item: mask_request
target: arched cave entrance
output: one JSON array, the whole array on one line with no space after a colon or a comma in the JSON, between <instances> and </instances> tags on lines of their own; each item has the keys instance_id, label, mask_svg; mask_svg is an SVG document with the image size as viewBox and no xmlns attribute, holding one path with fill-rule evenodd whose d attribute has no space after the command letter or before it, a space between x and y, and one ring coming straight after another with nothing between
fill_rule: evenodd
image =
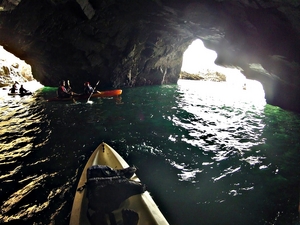
<instances>
[{"instance_id":1,"label":"arched cave entrance","mask_svg":"<svg viewBox=\"0 0 300 225\"><path fill-rule=\"evenodd\" d=\"M0 86L2 89L7 91L8 87L14 83L16 81L20 84L24 84L24 87L33 91L43 86L33 78L31 66L24 61L20 59L14 55L4 49L3 46L0 46Z\"/></svg>"},{"instance_id":2,"label":"arched cave entrance","mask_svg":"<svg viewBox=\"0 0 300 225\"><path fill-rule=\"evenodd\" d=\"M242 89L248 92L253 98L253 102L265 102L265 92L262 85L259 81L255 80L247 79L240 69L234 68L225 68L225 67L216 65L215 61L217 57L217 53L214 51L206 48L203 43L201 39L195 39L189 46L186 50L183 55L183 61L180 76L181 79L199 80L208 81L219 82L223 82L227 83L226 88L231 92L234 88L238 91Z\"/></svg>"}]
</instances>

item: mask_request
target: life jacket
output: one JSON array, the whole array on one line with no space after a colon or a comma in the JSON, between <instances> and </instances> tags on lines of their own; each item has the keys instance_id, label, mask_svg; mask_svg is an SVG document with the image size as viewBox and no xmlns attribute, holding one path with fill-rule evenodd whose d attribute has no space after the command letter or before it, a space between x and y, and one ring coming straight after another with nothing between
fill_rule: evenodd
<instances>
[{"instance_id":1,"label":"life jacket","mask_svg":"<svg viewBox=\"0 0 300 225\"><path fill-rule=\"evenodd\" d=\"M62 86L59 86L57 93L58 97L68 97L69 95L65 87L61 85Z\"/></svg>"}]
</instances>

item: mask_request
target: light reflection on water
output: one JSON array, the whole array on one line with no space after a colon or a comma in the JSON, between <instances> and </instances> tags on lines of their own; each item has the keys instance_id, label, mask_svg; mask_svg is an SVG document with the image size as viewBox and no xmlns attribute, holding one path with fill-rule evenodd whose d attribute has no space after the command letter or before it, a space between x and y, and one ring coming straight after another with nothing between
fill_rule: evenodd
<instances>
[{"instance_id":1,"label":"light reflection on water","mask_svg":"<svg viewBox=\"0 0 300 225\"><path fill-rule=\"evenodd\" d=\"M182 95L178 99L178 108L182 109L191 114L187 119L183 119L180 114L168 118L175 126L183 128L188 132L188 136L177 137L170 135L169 140L176 143L178 139L205 152L212 152L209 162L203 162L202 167L193 169L180 166L174 162L171 164L182 171L178 175L182 181L190 181L195 179L197 174L206 171L204 166L213 164L227 159L231 157L235 157L239 159L240 163L246 162L253 166L260 163L261 168L267 168L267 165L263 165L263 161L264 157L257 155L245 156L245 153L250 151L253 146L265 143L265 139L261 137L265 126L264 121L264 107L266 104L262 87L258 82L252 81L248 81L248 89L244 90L239 86L235 86L231 84L224 85L224 83L212 84L218 87L213 89L208 81L206 85L202 85L203 81L194 82L193 85L184 85L190 81L179 80L179 91ZM214 182L240 171L241 166L236 164L235 168L229 167L221 171L216 177L211 177Z\"/></svg>"},{"instance_id":2,"label":"light reflection on water","mask_svg":"<svg viewBox=\"0 0 300 225\"><path fill-rule=\"evenodd\" d=\"M271 224L275 221L295 221L296 216L294 207L298 202L295 198L299 193L295 185L299 180L299 133L300 116L266 104L261 89L255 89L258 98L253 98L254 83L249 82L245 91L239 86L189 81L179 81L178 85L143 87L123 90L122 98L123 104L118 104L112 99L92 99L93 103L80 102L74 103L48 102L44 100L55 95L55 89L47 88L32 97L18 98L6 98L1 102L0 139L0 204L0 222L15 221L24 224L68 224L73 197L79 176L88 157L100 142L105 141L117 150L131 165L135 165L139 168L138 175L147 186L155 201L171 224L199 224L214 225L222 221L222 225L237 224ZM284 196L281 190L288 190Z\"/></svg>"}]
</instances>

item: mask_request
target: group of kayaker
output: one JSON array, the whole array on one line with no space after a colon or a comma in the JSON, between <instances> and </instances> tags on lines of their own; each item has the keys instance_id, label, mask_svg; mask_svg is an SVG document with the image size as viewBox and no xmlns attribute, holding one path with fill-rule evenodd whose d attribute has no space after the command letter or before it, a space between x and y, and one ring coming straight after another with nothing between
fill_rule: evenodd
<instances>
[{"instance_id":1,"label":"group of kayaker","mask_svg":"<svg viewBox=\"0 0 300 225\"><path fill-rule=\"evenodd\" d=\"M17 93L19 83L18 83L16 80L10 89L9 89L11 94L13 94ZM30 92L24 88L23 85L24 84L20 85L19 92L20 95L24 95Z\"/></svg>"},{"instance_id":2,"label":"group of kayaker","mask_svg":"<svg viewBox=\"0 0 300 225\"><path fill-rule=\"evenodd\" d=\"M57 94L59 98L68 98L73 96L84 95L89 95L93 93L94 93L94 89L90 84L89 82L84 82L84 86L83 93L81 94L76 93L72 91L69 80L67 82L64 80L62 80L57 90Z\"/></svg>"}]
</instances>

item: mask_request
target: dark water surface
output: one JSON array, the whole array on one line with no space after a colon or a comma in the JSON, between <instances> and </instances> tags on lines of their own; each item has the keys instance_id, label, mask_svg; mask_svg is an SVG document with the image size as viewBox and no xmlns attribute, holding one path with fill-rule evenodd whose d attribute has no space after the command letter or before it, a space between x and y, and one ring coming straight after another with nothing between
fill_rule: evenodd
<instances>
[{"instance_id":1,"label":"dark water surface","mask_svg":"<svg viewBox=\"0 0 300 225\"><path fill-rule=\"evenodd\" d=\"M115 148L130 165L135 165L139 168L138 175L147 186L155 201L171 225L226 225L239 224L243 225L298 224L300 153L300 115L266 104L261 91L248 89L244 91L239 87L223 84L194 81L180 81L178 85L143 87L123 90L122 99L123 104L116 104L115 99L92 99L92 105L85 102L48 102L44 100L55 95L55 89L43 88L35 96L15 97L1 96L0 101L1 112L0 117L0 223L11 224L46 224L67 225L78 180L85 164L94 149L103 141Z\"/></svg>"}]
</instances>

